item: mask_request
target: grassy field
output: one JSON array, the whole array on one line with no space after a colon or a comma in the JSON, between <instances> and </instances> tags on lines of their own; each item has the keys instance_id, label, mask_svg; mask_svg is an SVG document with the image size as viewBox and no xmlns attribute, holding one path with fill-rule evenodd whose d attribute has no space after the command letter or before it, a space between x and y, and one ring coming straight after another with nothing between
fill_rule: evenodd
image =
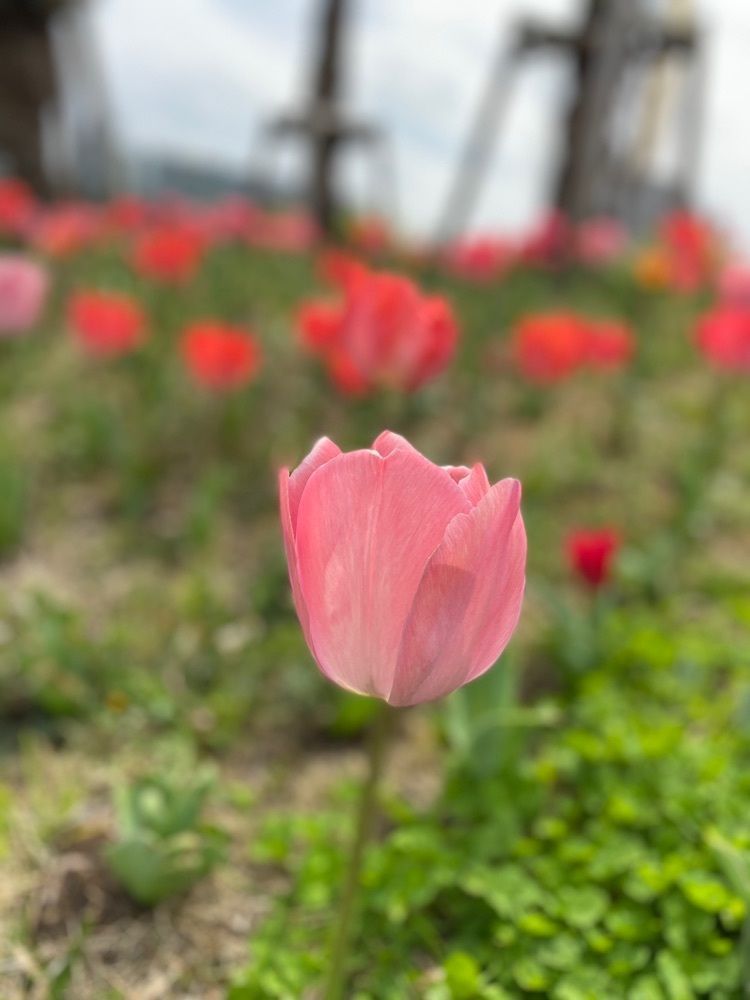
<instances>
[{"instance_id":1,"label":"grassy field","mask_svg":"<svg viewBox=\"0 0 750 1000\"><path fill-rule=\"evenodd\" d=\"M750 982L750 714L750 522L748 504L750 398L744 376L715 373L694 348L694 323L711 294L644 289L627 260L599 270L518 268L496 282L472 283L425 264L409 272L453 303L462 331L456 360L440 378L414 394L341 395L299 343L294 320L301 301L324 290L314 255L263 251L232 244L212 248L194 281L175 289L134 275L117 244L91 248L51 264L53 287L43 320L32 334L0 342L0 928L0 997L297 999L315 995L372 705L326 684L311 661L292 607L278 523L275 470L300 460L324 433L344 448L366 447L384 427L404 434L435 462L484 462L492 478L519 477L529 540L528 592L519 631L496 669L442 704L403 711L389 764L377 840L367 857L365 903L350 995L360 1000L549 997L559 1000L739 999ZM533 386L520 377L509 348L510 330L524 313L561 308L627 320L638 338L636 357L623 371L579 373L554 386ZM221 395L196 386L180 361L176 343L184 325L198 318L218 318L252 327L262 344L262 367L245 389ZM148 314L149 338L130 356L106 360L88 357L66 330L65 304L72 291L93 286L135 294ZM614 525L624 541L613 580L594 596L576 579L566 561L565 539L575 527Z\"/></svg>"}]
</instances>

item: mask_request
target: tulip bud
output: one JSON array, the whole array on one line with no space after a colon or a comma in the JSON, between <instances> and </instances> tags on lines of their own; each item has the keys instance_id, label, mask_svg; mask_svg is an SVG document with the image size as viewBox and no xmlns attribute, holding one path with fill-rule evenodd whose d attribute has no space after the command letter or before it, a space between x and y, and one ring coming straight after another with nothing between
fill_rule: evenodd
<instances>
[{"instance_id":1,"label":"tulip bud","mask_svg":"<svg viewBox=\"0 0 750 1000\"><path fill-rule=\"evenodd\" d=\"M571 533L567 540L567 553L571 568L588 586L595 590L605 585L610 580L613 561L620 547L619 535L613 529L605 528L598 530L577 530Z\"/></svg>"}]
</instances>

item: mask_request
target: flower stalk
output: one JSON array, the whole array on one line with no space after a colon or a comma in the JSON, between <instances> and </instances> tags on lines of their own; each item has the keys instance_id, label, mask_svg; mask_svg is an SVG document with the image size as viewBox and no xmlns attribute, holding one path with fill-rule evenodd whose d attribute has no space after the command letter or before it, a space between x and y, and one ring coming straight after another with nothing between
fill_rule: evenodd
<instances>
[{"instance_id":1,"label":"flower stalk","mask_svg":"<svg viewBox=\"0 0 750 1000\"><path fill-rule=\"evenodd\" d=\"M361 790L351 845L349 850L341 893L332 931L328 967L322 996L323 1000L343 1000L349 969L353 932L357 923L363 860L366 846L372 834L377 806L378 791L388 745L392 731L395 710L385 703L381 703L371 725L368 744L367 768Z\"/></svg>"},{"instance_id":2,"label":"flower stalk","mask_svg":"<svg viewBox=\"0 0 750 1000\"><path fill-rule=\"evenodd\" d=\"M728 379L717 377L707 404L706 416L702 431L695 447L682 468L678 484L680 491L680 503L675 526L675 535L681 540L688 538L695 530L697 521L705 514L706 498L720 469L725 453L730 421L730 408L732 397L732 386Z\"/></svg>"}]
</instances>

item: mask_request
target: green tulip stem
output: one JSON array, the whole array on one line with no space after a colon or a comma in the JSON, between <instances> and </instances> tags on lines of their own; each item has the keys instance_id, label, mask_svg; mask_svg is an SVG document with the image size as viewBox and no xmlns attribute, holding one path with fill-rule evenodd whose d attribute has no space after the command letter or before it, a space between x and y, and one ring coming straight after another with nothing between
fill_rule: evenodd
<instances>
[{"instance_id":1,"label":"green tulip stem","mask_svg":"<svg viewBox=\"0 0 750 1000\"><path fill-rule=\"evenodd\" d=\"M745 998L750 998L750 917L746 917L742 927L740 942L740 960L742 972L742 980L743 994Z\"/></svg>"},{"instance_id":2,"label":"green tulip stem","mask_svg":"<svg viewBox=\"0 0 750 1000\"><path fill-rule=\"evenodd\" d=\"M696 518L703 513L707 494L724 459L729 428L729 409L733 395L734 386L729 378L717 376L707 404L705 421L692 455L688 457L687 464L683 467L681 508L677 518L676 529L678 537L688 537L694 528Z\"/></svg>"},{"instance_id":3,"label":"green tulip stem","mask_svg":"<svg viewBox=\"0 0 750 1000\"><path fill-rule=\"evenodd\" d=\"M361 887L361 872L365 849L371 835L376 811L379 784L395 711L385 702L379 706L371 727L368 746L367 769L361 790L353 836L348 856L341 894L333 925L328 968L322 995L323 1000L341 1000L344 994Z\"/></svg>"}]
</instances>

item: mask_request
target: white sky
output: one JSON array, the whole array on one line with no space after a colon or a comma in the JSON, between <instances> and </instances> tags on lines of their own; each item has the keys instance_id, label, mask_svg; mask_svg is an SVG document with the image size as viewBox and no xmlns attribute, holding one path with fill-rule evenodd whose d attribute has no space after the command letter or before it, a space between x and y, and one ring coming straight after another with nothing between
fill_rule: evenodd
<instances>
[{"instance_id":1,"label":"white sky","mask_svg":"<svg viewBox=\"0 0 750 1000\"><path fill-rule=\"evenodd\" d=\"M119 133L127 147L142 151L179 153L236 167L264 162L257 136L260 126L280 110L299 106L310 71L306 42L318 0L100 0L94 20ZM569 21L578 16L579 0L497 0L351 0L355 12L347 70L351 110L382 124L391 137L396 168L398 221L404 229L428 234L434 227L472 113L501 33L521 11ZM706 127L699 174L702 205L732 225L745 245L750 247L750 136L746 127L750 80L750 2L746 0L702 0L697 7L709 33L710 74L706 102ZM533 219L541 207L554 156L559 111L566 98L566 76L561 67L545 59L524 69L484 193L473 220L473 229L515 230ZM354 152L347 157L346 173L349 186L362 210L377 207L366 159ZM274 168L291 174L298 166L291 155L275 160Z\"/></svg>"}]
</instances>

